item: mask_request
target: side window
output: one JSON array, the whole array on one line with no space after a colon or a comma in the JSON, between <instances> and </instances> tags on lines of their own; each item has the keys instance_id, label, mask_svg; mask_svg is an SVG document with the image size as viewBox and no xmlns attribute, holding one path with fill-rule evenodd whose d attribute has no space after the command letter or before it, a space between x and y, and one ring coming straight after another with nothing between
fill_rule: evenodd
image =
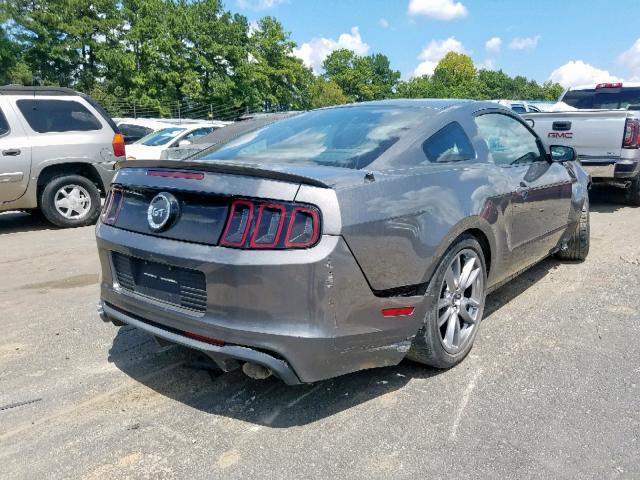
<instances>
[{"instance_id":1,"label":"side window","mask_svg":"<svg viewBox=\"0 0 640 480\"><path fill-rule=\"evenodd\" d=\"M475 158L475 152L467 135L461 125L456 122L452 122L434 134L423 143L423 150L427 158L431 162L448 162L469 160Z\"/></svg>"},{"instance_id":2,"label":"side window","mask_svg":"<svg viewBox=\"0 0 640 480\"><path fill-rule=\"evenodd\" d=\"M0 112L0 136L6 135L10 130L10 129L7 121L1 109Z\"/></svg>"},{"instance_id":3,"label":"side window","mask_svg":"<svg viewBox=\"0 0 640 480\"><path fill-rule=\"evenodd\" d=\"M102 126L92 113L80 103L75 101L57 100L22 99L16 102L17 107L25 118L30 127L35 131L40 133L78 131L85 131L100 130Z\"/></svg>"},{"instance_id":4,"label":"side window","mask_svg":"<svg viewBox=\"0 0 640 480\"><path fill-rule=\"evenodd\" d=\"M201 128L197 129L190 133L185 136L182 140L187 140L192 141L203 136L207 135L212 132L215 128L207 127L203 127L205 128Z\"/></svg>"},{"instance_id":5,"label":"side window","mask_svg":"<svg viewBox=\"0 0 640 480\"><path fill-rule=\"evenodd\" d=\"M479 115L475 120L478 128L478 134L486 142L489 152L489 161L501 166L524 165L543 160L543 156L535 136L521 123L507 115L496 113Z\"/></svg>"}]
</instances>

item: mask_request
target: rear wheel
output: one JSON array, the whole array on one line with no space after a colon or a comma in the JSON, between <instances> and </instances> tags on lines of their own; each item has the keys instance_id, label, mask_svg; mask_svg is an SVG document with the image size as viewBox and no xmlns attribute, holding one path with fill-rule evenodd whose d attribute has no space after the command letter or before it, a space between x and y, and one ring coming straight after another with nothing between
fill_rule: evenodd
<instances>
[{"instance_id":1,"label":"rear wheel","mask_svg":"<svg viewBox=\"0 0 640 480\"><path fill-rule=\"evenodd\" d=\"M638 174L632 181L630 185L626 190L626 194L625 194L627 202L631 205L636 206L640 206L640 174Z\"/></svg>"},{"instance_id":2,"label":"rear wheel","mask_svg":"<svg viewBox=\"0 0 640 480\"><path fill-rule=\"evenodd\" d=\"M474 237L465 235L452 245L442 259L426 293L434 299L425 317L424 323L414 339L407 358L436 368L450 368L463 360L471 349L482 319L486 295L487 272L484 256L480 245Z\"/></svg>"},{"instance_id":3,"label":"rear wheel","mask_svg":"<svg viewBox=\"0 0 640 480\"><path fill-rule=\"evenodd\" d=\"M582 261L586 259L588 255L590 246L590 230L589 207L589 201L586 199L583 206L578 224L570 239L567 243L567 249L562 249L555 255L559 258L565 260L577 260Z\"/></svg>"},{"instance_id":4,"label":"rear wheel","mask_svg":"<svg viewBox=\"0 0 640 480\"><path fill-rule=\"evenodd\" d=\"M50 180L43 190L40 199L40 207L43 214L48 221L61 228L84 226L95 223L99 215L100 207L100 192L94 183L85 177L78 175L63 175Z\"/></svg>"}]
</instances>

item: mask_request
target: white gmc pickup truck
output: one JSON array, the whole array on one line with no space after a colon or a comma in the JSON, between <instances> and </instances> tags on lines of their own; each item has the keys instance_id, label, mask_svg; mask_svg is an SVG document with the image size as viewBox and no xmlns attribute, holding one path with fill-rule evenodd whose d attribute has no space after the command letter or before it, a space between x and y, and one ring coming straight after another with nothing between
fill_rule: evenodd
<instances>
[{"instance_id":1,"label":"white gmc pickup truck","mask_svg":"<svg viewBox=\"0 0 640 480\"><path fill-rule=\"evenodd\" d=\"M577 87L566 91L559 105L564 105L565 111L527 113L522 115L537 133L549 144L567 145L573 147L577 152L579 161L592 178L593 182L605 183L625 188L627 201L633 205L640 205L640 83L605 83L596 85Z\"/></svg>"}]
</instances>

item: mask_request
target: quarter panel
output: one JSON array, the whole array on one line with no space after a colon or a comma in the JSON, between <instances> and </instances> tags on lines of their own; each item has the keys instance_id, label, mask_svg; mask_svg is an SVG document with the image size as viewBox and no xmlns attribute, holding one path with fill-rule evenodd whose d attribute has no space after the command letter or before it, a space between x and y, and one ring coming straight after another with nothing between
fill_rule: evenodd
<instances>
[{"instance_id":1,"label":"quarter panel","mask_svg":"<svg viewBox=\"0 0 640 480\"><path fill-rule=\"evenodd\" d=\"M387 176L378 182L337 191L343 222L343 234L373 289L382 290L427 282L441 256L449 245L462 231L477 227L484 232L496 253L492 257L498 261L492 265L491 278L500 278L504 265L499 261L506 242L506 227L510 204L511 186L509 179L499 168L485 162L465 165L426 166Z\"/></svg>"}]
</instances>

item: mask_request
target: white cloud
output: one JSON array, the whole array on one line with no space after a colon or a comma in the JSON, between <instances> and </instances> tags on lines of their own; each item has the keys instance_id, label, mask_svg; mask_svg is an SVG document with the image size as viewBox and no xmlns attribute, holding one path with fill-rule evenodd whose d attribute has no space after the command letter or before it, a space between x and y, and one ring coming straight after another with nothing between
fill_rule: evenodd
<instances>
[{"instance_id":1,"label":"white cloud","mask_svg":"<svg viewBox=\"0 0 640 480\"><path fill-rule=\"evenodd\" d=\"M379 19L379 25L383 28L389 28L390 25L387 19L383 17Z\"/></svg>"},{"instance_id":2,"label":"white cloud","mask_svg":"<svg viewBox=\"0 0 640 480\"><path fill-rule=\"evenodd\" d=\"M497 37L492 37L492 38L486 41L485 46L487 53L492 54L497 54L501 51L502 42L501 38Z\"/></svg>"},{"instance_id":3,"label":"white cloud","mask_svg":"<svg viewBox=\"0 0 640 480\"><path fill-rule=\"evenodd\" d=\"M468 16L468 10L462 3L454 0L410 0L408 11L409 15L415 16L422 15L438 20L451 20Z\"/></svg>"},{"instance_id":4,"label":"white cloud","mask_svg":"<svg viewBox=\"0 0 640 480\"><path fill-rule=\"evenodd\" d=\"M237 0L238 6L242 9L261 10L265 10L273 8L285 2L287 0Z\"/></svg>"},{"instance_id":5,"label":"white cloud","mask_svg":"<svg viewBox=\"0 0 640 480\"><path fill-rule=\"evenodd\" d=\"M467 53L462 43L453 37L450 37L444 40L433 40L423 49L418 58L422 62L414 69L414 76L432 75L438 63L448 52Z\"/></svg>"},{"instance_id":6,"label":"white cloud","mask_svg":"<svg viewBox=\"0 0 640 480\"><path fill-rule=\"evenodd\" d=\"M618 60L620 64L627 68L630 72L632 76L629 80L634 81L640 81L640 38L638 38L634 44L626 51L619 55Z\"/></svg>"},{"instance_id":7,"label":"white cloud","mask_svg":"<svg viewBox=\"0 0 640 480\"><path fill-rule=\"evenodd\" d=\"M368 44L363 42L358 27L353 26L350 33L342 33L337 40L329 38L320 37L316 37L309 41L304 43L298 48L294 48L293 54L302 60L306 66L312 68L316 74L321 71L324 59L332 52L339 49L348 49L353 51L359 55L366 55L370 48Z\"/></svg>"},{"instance_id":8,"label":"white cloud","mask_svg":"<svg viewBox=\"0 0 640 480\"><path fill-rule=\"evenodd\" d=\"M509 47L514 50L528 50L535 49L541 37L540 35L536 35L535 37L515 38L510 42Z\"/></svg>"},{"instance_id":9,"label":"white cloud","mask_svg":"<svg viewBox=\"0 0 640 480\"><path fill-rule=\"evenodd\" d=\"M617 82L623 80L612 75L608 71L597 68L580 60L576 61L570 61L554 70L550 75L549 79L560 84L564 87L576 86L586 84L606 82Z\"/></svg>"}]
</instances>

